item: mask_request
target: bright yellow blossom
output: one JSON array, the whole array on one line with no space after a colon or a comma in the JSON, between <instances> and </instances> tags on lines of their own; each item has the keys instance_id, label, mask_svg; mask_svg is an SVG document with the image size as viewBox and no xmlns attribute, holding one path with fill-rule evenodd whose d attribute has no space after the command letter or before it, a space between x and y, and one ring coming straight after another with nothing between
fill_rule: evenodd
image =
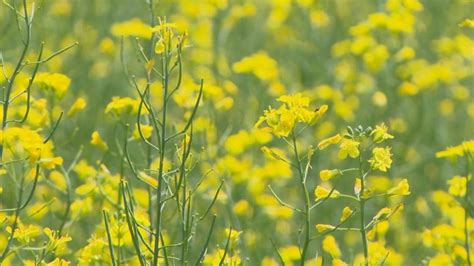
<instances>
[{"instance_id":1,"label":"bright yellow blossom","mask_svg":"<svg viewBox=\"0 0 474 266\"><path fill-rule=\"evenodd\" d=\"M377 147L372 150L373 156L369 161L370 164L373 170L374 169L379 170L385 172L391 167L392 162L390 150L392 148L388 147L383 148Z\"/></svg>"},{"instance_id":2,"label":"bright yellow blossom","mask_svg":"<svg viewBox=\"0 0 474 266\"><path fill-rule=\"evenodd\" d=\"M90 143L95 146L104 151L108 150L108 146L106 142L105 142L97 131L94 131L92 134L91 140Z\"/></svg>"}]
</instances>

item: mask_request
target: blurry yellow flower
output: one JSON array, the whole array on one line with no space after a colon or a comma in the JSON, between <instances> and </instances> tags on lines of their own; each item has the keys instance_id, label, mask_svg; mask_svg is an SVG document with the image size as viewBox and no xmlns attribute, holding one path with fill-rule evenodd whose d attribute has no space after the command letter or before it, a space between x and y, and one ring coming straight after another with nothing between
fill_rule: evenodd
<instances>
[{"instance_id":1,"label":"blurry yellow flower","mask_svg":"<svg viewBox=\"0 0 474 266\"><path fill-rule=\"evenodd\" d=\"M400 62L401 61L409 60L415 57L415 52L413 48L406 46L404 47L403 47L396 53L395 58L396 60Z\"/></svg>"},{"instance_id":2,"label":"blurry yellow flower","mask_svg":"<svg viewBox=\"0 0 474 266\"><path fill-rule=\"evenodd\" d=\"M330 170L326 169L321 171L320 172L320 179L323 181L327 181L335 177L342 175L342 172L338 169L334 169Z\"/></svg>"},{"instance_id":3,"label":"blurry yellow flower","mask_svg":"<svg viewBox=\"0 0 474 266\"><path fill-rule=\"evenodd\" d=\"M322 150L329 146L330 145L339 143L342 138L339 134L337 134L333 136L323 140L318 143L318 149Z\"/></svg>"},{"instance_id":4,"label":"blurry yellow flower","mask_svg":"<svg viewBox=\"0 0 474 266\"><path fill-rule=\"evenodd\" d=\"M38 134L39 133L26 127L22 128L18 127L7 127L4 131L0 131L0 142L3 146L3 160L18 159L27 157L29 162L34 165L39 159L42 166L49 169L53 168L57 165L62 163L62 157L55 157L52 152L53 148L52 142L44 143L43 137Z\"/></svg>"},{"instance_id":5,"label":"blurry yellow flower","mask_svg":"<svg viewBox=\"0 0 474 266\"><path fill-rule=\"evenodd\" d=\"M387 104L387 98L385 94L384 93L380 91L376 91L373 95L372 97L372 101L375 106L381 107L385 107Z\"/></svg>"},{"instance_id":6,"label":"blurry yellow flower","mask_svg":"<svg viewBox=\"0 0 474 266\"><path fill-rule=\"evenodd\" d=\"M328 25L329 23L329 16L323 10L317 9L315 10L311 10L310 13L310 18L312 25L316 26L317 27L324 27Z\"/></svg>"},{"instance_id":7,"label":"blurry yellow flower","mask_svg":"<svg viewBox=\"0 0 474 266\"><path fill-rule=\"evenodd\" d=\"M165 50L165 45L163 41L164 40L161 40L156 42L154 50L156 54L160 54L164 52Z\"/></svg>"},{"instance_id":8,"label":"blurry yellow flower","mask_svg":"<svg viewBox=\"0 0 474 266\"><path fill-rule=\"evenodd\" d=\"M126 97L115 97L114 95L111 102L106 106L105 113L107 113L111 112L117 115L126 114L137 114L140 102L141 101ZM142 112L145 113L145 108L143 108Z\"/></svg>"},{"instance_id":9,"label":"blurry yellow flower","mask_svg":"<svg viewBox=\"0 0 474 266\"><path fill-rule=\"evenodd\" d=\"M421 11L423 10L423 6L420 2L419 0L402 0L404 6L410 10L415 11Z\"/></svg>"},{"instance_id":10,"label":"blurry yellow flower","mask_svg":"<svg viewBox=\"0 0 474 266\"><path fill-rule=\"evenodd\" d=\"M140 171L138 174L139 178L146 183L152 187L156 189L158 186L158 181L157 179L150 176L146 173L144 171Z\"/></svg>"},{"instance_id":11,"label":"blurry yellow flower","mask_svg":"<svg viewBox=\"0 0 474 266\"><path fill-rule=\"evenodd\" d=\"M461 156L460 157L464 156L469 153L474 154L474 140L468 140L470 141L465 141L459 145L451 147L449 147L442 151L436 153L436 157L438 158L442 158L447 157L453 158L457 156Z\"/></svg>"},{"instance_id":12,"label":"blurry yellow flower","mask_svg":"<svg viewBox=\"0 0 474 266\"><path fill-rule=\"evenodd\" d=\"M248 214L250 211L251 210L250 205L247 200L241 200L236 203L235 204L233 209L236 214L242 216Z\"/></svg>"},{"instance_id":13,"label":"blurry yellow flower","mask_svg":"<svg viewBox=\"0 0 474 266\"><path fill-rule=\"evenodd\" d=\"M323 187L319 186L317 186L314 191L315 199L316 201L322 199L327 198L330 194L330 198L338 198L340 194L339 191L335 190L327 189Z\"/></svg>"},{"instance_id":14,"label":"blurry yellow flower","mask_svg":"<svg viewBox=\"0 0 474 266\"><path fill-rule=\"evenodd\" d=\"M142 133L144 138L148 140L151 136L153 132L153 127L154 126L141 124L140 127L141 133ZM141 136L139 131L138 124L135 124L135 126L134 130L132 134L132 137L137 140L141 139Z\"/></svg>"},{"instance_id":15,"label":"blurry yellow flower","mask_svg":"<svg viewBox=\"0 0 474 266\"><path fill-rule=\"evenodd\" d=\"M392 155L390 152L391 148L389 147L381 148L377 147L372 150L373 156L370 160L369 158L369 162L371 165L372 169L379 170L385 172L389 169L392 163L391 155Z\"/></svg>"},{"instance_id":16,"label":"blurry yellow flower","mask_svg":"<svg viewBox=\"0 0 474 266\"><path fill-rule=\"evenodd\" d=\"M150 26L142 22L141 20L137 18L133 18L133 19L119 23L113 24L111 30L111 31L114 36L121 37L121 36L128 37L130 36L137 37L145 39L150 39L152 35L152 30Z\"/></svg>"},{"instance_id":17,"label":"blurry yellow flower","mask_svg":"<svg viewBox=\"0 0 474 266\"><path fill-rule=\"evenodd\" d=\"M465 20L460 23L459 22L459 27L461 27L474 28L474 20L472 19L465 19Z\"/></svg>"},{"instance_id":18,"label":"blurry yellow flower","mask_svg":"<svg viewBox=\"0 0 474 266\"><path fill-rule=\"evenodd\" d=\"M377 45L372 49L363 54L363 59L365 64L368 68L368 69L372 71L377 72L383 67L386 61L389 57L390 55L386 46L382 45Z\"/></svg>"},{"instance_id":19,"label":"blurry yellow flower","mask_svg":"<svg viewBox=\"0 0 474 266\"><path fill-rule=\"evenodd\" d=\"M70 85L71 81L66 75L58 73L48 73L42 72L44 73L38 73L33 83L43 85L46 89L51 89L55 95L59 98L61 98L64 96Z\"/></svg>"},{"instance_id":20,"label":"blurry yellow flower","mask_svg":"<svg viewBox=\"0 0 474 266\"><path fill-rule=\"evenodd\" d=\"M262 151L266 157L276 160L282 160L288 162L288 158L286 156L284 151L280 149L276 148L270 148L265 146L261 148Z\"/></svg>"},{"instance_id":21,"label":"blurry yellow flower","mask_svg":"<svg viewBox=\"0 0 474 266\"><path fill-rule=\"evenodd\" d=\"M341 256L341 252L335 238L331 235L329 235L325 237L322 242L322 247L324 251L328 253L334 258L338 258Z\"/></svg>"},{"instance_id":22,"label":"blurry yellow flower","mask_svg":"<svg viewBox=\"0 0 474 266\"><path fill-rule=\"evenodd\" d=\"M380 143L388 139L392 139L394 138L393 135L390 134L389 135L387 126L383 123L381 124L376 126L376 127L370 134L370 135L375 143Z\"/></svg>"},{"instance_id":23,"label":"blurry yellow flower","mask_svg":"<svg viewBox=\"0 0 474 266\"><path fill-rule=\"evenodd\" d=\"M398 183L396 187L390 189L387 193L390 195L394 195L403 196L410 195L408 179L403 179Z\"/></svg>"},{"instance_id":24,"label":"blurry yellow flower","mask_svg":"<svg viewBox=\"0 0 474 266\"><path fill-rule=\"evenodd\" d=\"M335 229L335 226L327 224L316 224L316 228L318 232L324 232L326 231Z\"/></svg>"},{"instance_id":25,"label":"blurry yellow flower","mask_svg":"<svg viewBox=\"0 0 474 266\"><path fill-rule=\"evenodd\" d=\"M450 99L443 99L443 100L439 102L438 108L441 115L446 116L451 116L454 111L455 105L454 107L454 102Z\"/></svg>"},{"instance_id":26,"label":"blurry yellow flower","mask_svg":"<svg viewBox=\"0 0 474 266\"><path fill-rule=\"evenodd\" d=\"M116 49L115 44L113 40L109 38L105 38L103 39L102 39L99 45L100 49L101 52L107 55L111 55L110 56L114 55Z\"/></svg>"},{"instance_id":27,"label":"blurry yellow flower","mask_svg":"<svg viewBox=\"0 0 474 266\"><path fill-rule=\"evenodd\" d=\"M233 64L233 70L237 73L252 73L260 79L266 81L275 80L279 74L277 62L272 58L264 51L261 51L254 54L244 58L237 62Z\"/></svg>"},{"instance_id":28,"label":"blurry yellow flower","mask_svg":"<svg viewBox=\"0 0 474 266\"><path fill-rule=\"evenodd\" d=\"M299 247L295 246L285 246L280 249L280 253L285 263L289 263L292 261L298 260L300 257L300 251Z\"/></svg>"},{"instance_id":29,"label":"blurry yellow flower","mask_svg":"<svg viewBox=\"0 0 474 266\"><path fill-rule=\"evenodd\" d=\"M16 238L20 243L27 244L31 241L33 241L36 237L40 235L41 231L41 227L38 225L24 225L20 222L19 224L15 230L14 236L15 240ZM12 230L10 226L6 227L5 231L11 234Z\"/></svg>"},{"instance_id":30,"label":"blurry yellow flower","mask_svg":"<svg viewBox=\"0 0 474 266\"><path fill-rule=\"evenodd\" d=\"M349 218L353 213L354 211L348 207L346 207L348 206L344 207L340 218L340 222L342 222Z\"/></svg>"},{"instance_id":31,"label":"blurry yellow flower","mask_svg":"<svg viewBox=\"0 0 474 266\"><path fill-rule=\"evenodd\" d=\"M68 236L61 236L56 234L58 233L54 231L47 227L43 229L44 234L49 238L49 241L47 245L47 250L50 251L55 251L57 252L65 248L65 244L70 241L72 240L72 238Z\"/></svg>"},{"instance_id":32,"label":"blurry yellow flower","mask_svg":"<svg viewBox=\"0 0 474 266\"><path fill-rule=\"evenodd\" d=\"M355 158L359 156L359 150L358 148L360 143L356 141L351 139L344 138L341 140L340 149L338 155L340 159L345 159L348 155L352 158Z\"/></svg>"},{"instance_id":33,"label":"blurry yellow flower","mask_svg":"<svg viewBox=\"0 0 474 266\"><path fill-rule=\"evenodd\" d=\"M405 82L400 85L399 90L400 94L405 95L410 95L410 96L418 94L419 90L419 88L414 84L409 82Z\"/></svg>"},{"instance_id":34,"label":"blurry yellow flower","mask_svg":"<svg viewBox=\"0 0 474 266\"><path fill-rule=\"evenodd\" d=\"M362 188L362 180L360 178L356 178L355 180L354 189L354 193L358 196L359 196Z\"/></svg>"},{"instance_id":35,"label":"blurry yellow flower","mask_svg":"<svg viewBox=\"0 0 474 266\"><path fill-rule=\"evenodd\" d=\"M90 143L95 146L104 151L108 150L108 146L106 142L101 138L100 134L96 131L95 130L92 134L91 140Z\"/></svg>"},{"instance_id":36,"label":"blurry yellow flower","mask_svg":"<svg viewBox=\"0 0 474 266\"><path fill-rule=\"evenodd\" d=\"M65 190L67 187L66 179L65 178L63 174L58 171L51 171L49 175L49 179L58 187L61 189Z\"/></svg>"},{"instance_id":37,"label":"blurry yellow flower","mask_svg":"<svg viewBox=\"0 0 474 266\"><path fill-rule=\"evenodd\" d=\"M69 116L74 116L78 111L82 110L86 107L87 103L85 99L83 97L79 97L72 105L69 110L67 114Z\"/></svg>"},{"instance_id":38,"label":"blurry yellow flower","mask_svg":"<svg viewBox=\"0 0 474 266\"><path fill-rule=\"evenodd\" d=\"M449 193L454 196L460 197L464 197L466 193L467 177L455 176L448 180L447 182L449 186Z\"/></svg>"}]
</instances>

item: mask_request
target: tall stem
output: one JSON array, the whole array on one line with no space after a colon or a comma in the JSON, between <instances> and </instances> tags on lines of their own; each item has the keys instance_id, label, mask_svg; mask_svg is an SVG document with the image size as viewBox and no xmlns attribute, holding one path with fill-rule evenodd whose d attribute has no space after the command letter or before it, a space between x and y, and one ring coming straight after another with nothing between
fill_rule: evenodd
<instances>
[{"instance_id":1,"label":"tall stem","mask_svg":"<svg viewBox=\"0 0 474 266\"><path fill-rule=\"evenodd\" d=\"M160 154L160 158L158 178L158 190L156 200L157 208L156 213L155 238L154 247L153 264L154 266L158 265L158 260L159 246L161 231L161 219L162 207L161 196L164 183L163 180L163 171L167 136L166 133L168 94L168 54L167 56L168 51L166 50L163 57L163 76L162 80L163 92L163 101L162 120L161 129Z\"/></svg>"},{"instance_id":2,"label":"tall stem","mask_svg":"<svg viewBox=\"0 0 474 266\"><path fill-rule=\"evenodd\" d=\"M297 148L296 139L293 135L292 137L294 154L296 158L296 164L300 181L301 189L304 195L304 202L305 206L303 215L305 216L305 221L304 240L301 252L301 256L300 265L304 265L306 256L310 241L310 226L311 222L310 209L310 204L309 193L306 185L306 181L303 173L300 156Z\"/></svg>"},{"instance_id":3,"label":"tall stem","mask_svg":"<svg viewBox=\"0 0 474 266\"><path fill-rule=\"evenodd\" d=\"M361 149L359 147L359 171L361 182L361 188L358 197L360 208L360 230L363 247L364 257L365 261L365 265L368 266L368 244L365 226L365 200L363 194L364 196L365 188L365 174L363 170L363 166L362 153Z\"/></svg>"},{"instance_id":4,"label":"tall stem","mask_svg":"<svg viewBox=\"0 0 474 266\"><path fill-rule=\"evenodd\" d=\"M470 254L469 236L468 223L469 214L468 210L469 206L467 205L469 202L469 183L472 169L471 168L471 160L472 158L470 153L466 152L465 151L466 161L466 189L464 197L465 204L464 207L464 226L465 242L464 244L467 256L467 265L470 266L472 265Z\"/></svg>"}]
</instances>

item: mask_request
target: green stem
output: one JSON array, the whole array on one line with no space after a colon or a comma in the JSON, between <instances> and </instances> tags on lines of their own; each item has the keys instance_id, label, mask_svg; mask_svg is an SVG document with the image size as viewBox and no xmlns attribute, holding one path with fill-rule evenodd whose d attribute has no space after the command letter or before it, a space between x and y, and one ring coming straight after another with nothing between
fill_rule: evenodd
<instances>
[{"instance_id":1,"label":"green stem","mask_svg":"<svg viewBox=\"0 0 474 266\"><path fill-rule=\"evenodd\" d=\"M466 251L467 257L467 265L470 266L472 265L470 254L469 236L468 223L469 214L468 210L469 196L468 198L469 192L469 183L471 175L471 154L467 152L465 152L466 160L466 189L464 197L465 204L464 207L464 227L465 241L464 246Z\"/></svg>"},{"instance_id":2,"label":"green stem","mask_svg":"<svg viewBox=\"0 0 474 266\"><path fill-rule=\"evenodd\" d=\"M297 147L295 136L292 137L294 154L297 162L296 167L297 165L298 174L300 179L301 189L304 195L305 206L303 212L304 217L305 215L305 227L304 234L305 232L304 240L302 248L301 253L300 265L304 265L306 256L311 239L310 238L310 226L311 222L310 211L311 206L310 205L309 193L306 185L306 181L304 177L302 168L301 161Z\"/></svg>"},{"instance_id":3,"label":"green stem","mask_svg":"<svg viewBox=\"0 0 474 266\"><path fill-rule=\"evenodd\" d=\"M160 154L160 158L158 178L158 190L156 200L157 206L155 226L155 237L153 261L154 266L158 265L158 260L159 246L161 230L161 217L162 207L161 196L164 183L163 180L163 173L164 161L166 145L166 125L168 98L167 99L168 91L168 64L167 55L168 51L165 51L165 55L163 57L164 62L163 63L163 101L162 120L161 129Z\"/></svg>"},{"instance_id":4,"label":"green stem","mask_svg":"<svg viewBox=\"0 0 474 266\"><path fill-rule=\"evenodd\" d=\"M365 205L366 199L363 198L363 197L365 190L365 175L362 167L363 163L362 156L362 152L359 147L359 172L361 180L361 189L359 193L358 197L360 208L360 230L363 247L364 257L365 261L365 265L368 266L368 244L365 226Z\"/></svg>"}]
</instances>

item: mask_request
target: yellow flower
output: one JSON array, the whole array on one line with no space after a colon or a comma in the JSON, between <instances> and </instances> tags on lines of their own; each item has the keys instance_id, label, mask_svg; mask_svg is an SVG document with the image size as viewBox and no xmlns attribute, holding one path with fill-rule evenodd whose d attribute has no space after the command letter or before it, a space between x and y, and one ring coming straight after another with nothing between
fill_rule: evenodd
<instances>
[{"instance_id":1,"label":"yellow flower","mask_svg":"<svg viewBox=\"0 0 474 266\"><path fill-rule=\"evenodd\" d=\"M316 224L316 226L315 226L318 232L324 232L329 230L333 230L335 227L335 226L327 224Z\"/></svg>"},{"instance_id":2,"label":"yellow flower","mask_svg":"<svg viewBox=\"0 0 474 266\"><path fill-rule=\"evenodd\" d=\"M134 114L138 113L138 110L140 102L139 100L136 100L129 97L113 97L111 102L106 106L105 113L107 113L111 112L117 115L126 114ZM145 113L145 108L143 108L142 112Z\"/></svg>"},{"instance_id":3,"label":"yellow flower","mask_svg":"<svg viewBox=\"0 0 474 266\"><path fill-rule=\"evenodd\" d=\"M86 107L87 103L85 99L83 97L79 97L72 105L69 110L67 114L70 117L75 115L78 111L82 110Z\"/></svg>"},{"instance_id":4,"label":"yellow flower","mask_svg":"<svg viewBox=\"0 0 474 266\"><path fill-rule=\"evenodd\" d=\"M21 223L19 223L19 224L15 230L14 237L16 239L20 242L24 244L28 244L29 242L34 240L36 237L40 235L41 229L38 225L28 225L26 226ZM9 225L5 230L9 233L11 234L12 232L11 233L12 229Z\"/></svg>"},{"instance_id":5,"label":"yellow flower","mask_svg":"<svg viewBox=\"0 0 474 266\"><path fill-rule=\"evenodd\" d=\"M276 160L288 161L288 160L283 150L276 148L270 148L265 146L261 148L262 152L269 158Z\"/></svg>"},{"instance_id":6,"label":"yellow flower","mask_svg":"<svg viewBox=\"0 0 474 266\"><path fill-rule=\"evenodd\" d=\"M95 146L104 151L108 150L108 146L106 142L101 138L100 134L96 131L95 130L92 134L91 140L90 143Z\"/></svg>"},{"instance_id":7,"label":"yellow flower","mask_svg":"<svg viewBox=\"0 0 474 266\"><path fill-rule=\"evenodd\" d=\"M374 216L373 220L381 221L386 220L389 218L396 212L400 209L403 209L403 204L399 204L392 208L386 207L385 207L378 211L378 213Z\"/></svg>"},{"instance_id":8,"label":"yellow flower","mask_svg":"<svg viewBox=\"0 0 474 266\"><path fill-rule=\"evenodd\" d=\"M154 50L156 54L160 54L164 52L165 50L165 45L163 41L164 40L161 40L156 43L155 48Z\"/></svg>"},{"instance_id":9,"label":"yellow flower","mask_svg":"<svg viewBox=\"0 0 474 266\"><path fill-rule=\"evenodd\" d=\"M447 182L449 186L449 194L454 195L452 196L464 197L466 193L467 177L455 176L448 180Z\"/></svg>"},{"instance_id":10,"label":"yellow flower","mask_svg":"<svg viewBox=\"0 0 474 266\"><path fill-rule=\"evenodd\" d=\"M381 148L377 147L372 150L373 156L369 161L370 164L373 170L379 170L385 172L391 167L392 162L391 155L392 155L390 152L391 148L389 147Z\"/></svg>"},{"instance_id":11,"label":"yellow flower","mask_svg":"<svg viewBox=\"0 0 474 266\"><path fill-rule=\"evenodd\" d=\"M43 85L46 89L51 89L58 98L62 98L64 96L70 85L71 80L66 75L58 73L48 73L42 72L44 73L38 73L33 83Z\"/></svg>"},{"instance_id":12,"label":"yellow flower","mask_svg":"<svg viewBox=\"0 0 474 266\"><path fill-rule=\"evenodd\" d=\"M351 158L355 158L359 156L359 150L358 148L360 143L356 141L351 139L343 138L341 141L339 153L338 152L339 158L344 159L349 155Z\"/></svg>"},{"instance_id":13,"label":"yellow flower","mask_svg":"<svg viewBox=\"0 0 474 266\"><path fill-rule=\"evenodd\" d=\"M297 123L305 123L312 126L326 111L328 107L324 105L314 111L307 108L309 105L309 98L304 96L300 93L293 95L285 95L278 98L278 101L285 103L277 109L270 108L264 111L264 115L260 117L255 126L258 127L265 122L269 126L265 129L279 137L287 137L294 129Z\"/></svg>"},{"instance_id":14,"label":"yellow flower","mask_svg":"<svg viewBox=\"0 0 474 266\"><path fill-rule=\"evenodd\" d=\"M151 136L153 132L153 127L154 126L141 124L140 127L142 133L145 138L145 139L149 139ZM141 138L140 133L138 128L138 124L135 124L135 126L134 130L132 134L133 138L137 140Z\"/></svg>"},{"instance_id":15,"label":"yellow flower","mask_svg":"<svg viewBox=\"0 0 474 266\"><path fill-rule=\"evenodd\" d=\"M341 256L341 252L335 238L331 235L329 235L325 237L322 242L322 247L324 251L328 253L334 258L338 258Z\"/></svg>"},{"instance_id":16,"label":"yellow flower","mask_svg":"<svg viewBox=\"0 0 474 266\"><path fill-rule=\"evenodd\" d=\"M465 19L465 20L460 23L459 22L459 27L461 27L474 28L474 20L472 19Z\"/></svg>"},{"instance_id":17,"label":"yellow flower","mask_svg":"<svg viewBox=\"0 0 474 266\"><path fill-rule=\"evenodd\" d=\"M465 141L463 142L459 145L453 147L449 147L442 151L436 153L436 157L438 158L442 158L446 157L453 158L457 156L461 157L468 153L474 153L474 140L468 140L470 141Z\"/></svg>"},{"instance_id":18,"label":"yellow flower","mask_svg":"<svg viewBox=\"0 0 474 266\"><path fill-rule=\"evenodd\" d=\"M315 189L314 193L315 195L315 201L326 198L330 195L330 198L338 198L340 194L337 190L333 190L332 193L331 190L320 186L317 186ZM331 195L329 194L331 193Z\"/></svg>"},{"instance_id":19,"label":"yellow flower","mask_svg":"<svg viewBox=\"0 0 474 266\"><path fill-rule=\"evenodd\" d=\"M4 131L0 131L0 142L4 146L3 160L18 159L27 157L29 162L33 164L40 160L40 164L44 167L49 169L53 168L57 165L62 163L62 157L55 157L52 152L53 148L53 142L43 143L44 139L37 132L25 127L7 127Z\"/></svg>"},{"instance_id":20,"label":"yellow flower","mask_svg":"<svg viewBox=\"0 0 474 266\"><path fill-rule=\"evenodd\" d=\"M152 35L152 28L148 25L142 22L141 20L137 18L133 18L133 19L119 23L113 24L111 30L111 31L114 36L122 37L120 36L128 37L130 36L137 37L145 39L150 39Z\"/></svg>"},{"instance_id":21,"label":"yellow flower","mask_svg":"<svg viewBox=\"0 0 474 266\"><path fill-rule=\"evenodd\" d=\"M65 236L56 235L58 234L56 232L47 227L43 229L43 233L48 237L49 241L47 245L47 250L50 251L59 251L65 248L65 244L70 241L73 239L67 235Z\"/></svg>"},{"instance_id":22,"label":"yellow flower","mask_svg":"<svg viewBox=\"0 0 474 266\"><path fill-rule=\"evenodd\" d=\"M245 200L241 200L237 202L234 205L233 209L236 214L242 216L248 214L251 210L251 208L249 202Z\"/></svg>"},{"instance_id":23,"label":"yellow flower","mask_svg":"<svg viewBox=\"0 0 474 266\"><path fill-rule=\"evenodd\" d=\"M380 143L388 139L393 139L394 137L388 133L388 129L387 126L383 123L381 124L376 126L376 127L370 134L370 136L372 136L374 142L376 143Z\"/></svg>"},{"instance_id":24,"label":"yellow flower","mask_svg":"<svg viewBox=\"0 0 474 266\"><path fill-rule=\"evenodd\" d=\"M396 60L398 61L402 61L411 59L415 56L415 52L413 48L404 46L402 49L399 50L395 56Z\"/></svg>"},{"instance_id":25,"label":"yellow flower","mask_svg":"<svg viewBox=\"0 0 474 266\"><path fill-rule=\"evenodd\" d=\"M398 183L396 187L390 189L388 192L389 195L394 195L403 196L410 195L409 186L407 179L403 179Z\"/></svg>"},{"instance_id":26,"label":"yellow flower","mask_svg":"<svg viewBox=\"0 0 474 266\"><path fill-rule=\"evenodd\" d=\"M252 73L260 79L266 81L276 80L279 75L278 66L276 61L272 58L264 51L259 51L259 52L244 58L237 62L233 64L233 70L237 73Z\"/></svg>"},{"instance_id":27,"label":"yellow flower","mask_svg":"<svg viewBox=\"0 0 474 266\"><path fill-rule=\"evenodd\" d=\"M336 144L340 142L342 138L341 137L339 134L337 134L333 136L325 139L318 143L318 149L322 150L329 146L329 145Z\"/></svg>"},{"instance_id":28,"label":"yellow flower","mask_svg":"<svg viewBox=\"0 0 474 266\"><path fill-rule=\"evenodd\" d=\"M349 218L352 215L353 211L353 210L346 206L347 207L344 207L340 218L340 222L342 222Z\"/></svg>"},{"instance_id":29,"label":"yellow flower","mask_svg":"<svg viewBox=\"0 0 474 266\"><path fill-rule=\"evenodd\" d=\"M321 171L320 172L320 179L323 181L327 181L335 177L342 175L342 172L338 169L334 169L330 170L326 169Z\"/></svg>"}]
</instances>

